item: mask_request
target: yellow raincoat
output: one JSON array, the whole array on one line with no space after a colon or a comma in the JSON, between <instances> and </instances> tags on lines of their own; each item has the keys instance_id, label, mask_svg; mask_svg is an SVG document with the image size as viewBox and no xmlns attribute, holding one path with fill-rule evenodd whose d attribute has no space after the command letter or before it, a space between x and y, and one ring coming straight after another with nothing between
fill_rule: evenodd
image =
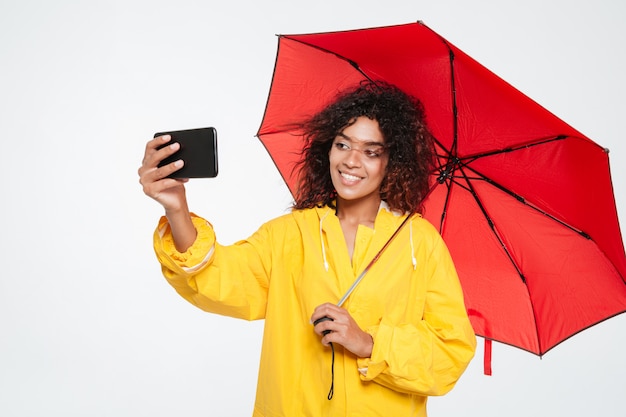
<instances>
[{"instance_id":1,"label":"yellow raincoat","mask_svg":"<svg viewBox=\"0 0 626 417\"><path fill-rule=\"evenodd\" d=\"M162 218L154 236L155 250L166 278L179 294L193 304L206 311L248 320L265 319L265 323L254 417L337 416L425 416L427 396L444 394L450 391L474 355L476 340L465 310L461 288L447 248L433 226L418 215L414 216L387 248L343 305L363 330L372 335L374 342L371 358L359 358L335 343L334 398L327 400L331 379L331 349L322 345L310 322L310 317L315 307L326 302L336 303L402 222L405 216L391 213L383 202L375 221L375 229L359 226L351 263L340 224L333 211L328 207L294 211L266 223L249 238L228 246L217 244L212 226L204 218L192 217L199 234L194 245L184 253L177 253L166 220Z\"/></svg>"}]
</instances>

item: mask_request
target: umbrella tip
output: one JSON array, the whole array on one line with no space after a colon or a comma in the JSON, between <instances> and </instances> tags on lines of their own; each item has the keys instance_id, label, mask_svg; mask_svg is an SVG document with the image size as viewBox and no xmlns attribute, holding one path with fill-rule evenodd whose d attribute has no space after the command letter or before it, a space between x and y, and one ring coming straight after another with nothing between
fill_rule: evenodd
<instances>
[{"instance_id":1,"label":"umbrella tip","mask_svg":"<svg viewBox=\"0 0 626 417\"><path fill-rule=\"evenodd\" d=\"M607 154L611 153L610 152L610 149L605 147L604 149L603 147L604 152Z\"/></svg>"}]
</instances>

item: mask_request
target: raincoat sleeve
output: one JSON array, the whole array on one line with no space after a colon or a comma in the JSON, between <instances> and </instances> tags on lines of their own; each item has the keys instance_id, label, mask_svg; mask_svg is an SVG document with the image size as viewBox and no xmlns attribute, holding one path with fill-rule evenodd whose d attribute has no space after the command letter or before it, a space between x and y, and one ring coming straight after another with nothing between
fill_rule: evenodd
<instances>
[{"instance_id":1,"label":"raincoat sleeve","mask_svg":"<svg viewBox=\"0 0 626 417\"><path fill-rule=\"evenodd\" d=\"M249 239L229 246L224 246L217 243L213 227L204 219L192 214L192 220L197 232L196 242L183 253L177 252L166 218L162 217L154 234L154 249L166 280L186 300L203 310L214 313L249 320L264 318L269 282L268 274L270 254L266 248L270 246L263 243L268 236L266 228L262 228Z\"/></svg>"},{"instance_id":2,"label":"raincoat sleeve","mask_svg":"<svg viewBox=\"0 0 626 417\"><path fill-rule=\"evenodd\" d=\"M373 351L370 358L359 358L357 363L363 381L372 381L397 391L428 396L444 395L451 390L473 357L476 346L476 338L466 312L461 287L449 253L442 239L437 239L425 267L425 277L414 276L413 279L426 279L426 289L423 316L417 323L401 323L383 316L380 324L366 329L374 341Z\"/></svg>"}]
</instances>

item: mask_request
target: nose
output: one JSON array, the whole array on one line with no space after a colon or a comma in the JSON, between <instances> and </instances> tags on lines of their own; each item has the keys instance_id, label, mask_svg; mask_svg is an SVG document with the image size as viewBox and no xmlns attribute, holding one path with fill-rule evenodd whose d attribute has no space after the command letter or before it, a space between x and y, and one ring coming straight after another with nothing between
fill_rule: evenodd
<instances>
[{"instance_id":1,"label":"nose","mask_svg":"<svg viewBox=\"0 0 626 417\"><path fill-rule=\"evenodd\" d=\"M352 149L348 150L345 154L344 163L347 167L353 168L355 167L359 167L361 163L362 152L358 149Z\"/></svg>"}]
</instances>

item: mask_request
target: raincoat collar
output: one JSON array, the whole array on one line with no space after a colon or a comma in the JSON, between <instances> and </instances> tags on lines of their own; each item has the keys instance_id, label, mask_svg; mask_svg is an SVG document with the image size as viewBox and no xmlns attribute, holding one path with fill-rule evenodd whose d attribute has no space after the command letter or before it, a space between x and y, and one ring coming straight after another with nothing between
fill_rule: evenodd
<instances>
[{"instance_id":1,"label":"raincoat collar","mask_svg":"<svg viewBox=\"0 0 626 417\"><path fill-rule=\"evenodd\" d=\"M373 258L377 253L385 244L399 226L407 214L403 214L399 212L391 210L389 206L385 201L381 201L380 207L376 217L375 222L372 241L366 255L367 258ZM319 227L320 243L324 267L327 273L329 269L328 256L329 250L340 250L331 243L329 249L326 246L324 235L329 233L330 228L340 227L339 220L336 216L335 210L328 206L314 208L317 212L319 220ZM414 268L416 267L412 234L412 218L409 225L410 233L409 237L411 249L411 262Z\"/></svg>"}]
</instances>

